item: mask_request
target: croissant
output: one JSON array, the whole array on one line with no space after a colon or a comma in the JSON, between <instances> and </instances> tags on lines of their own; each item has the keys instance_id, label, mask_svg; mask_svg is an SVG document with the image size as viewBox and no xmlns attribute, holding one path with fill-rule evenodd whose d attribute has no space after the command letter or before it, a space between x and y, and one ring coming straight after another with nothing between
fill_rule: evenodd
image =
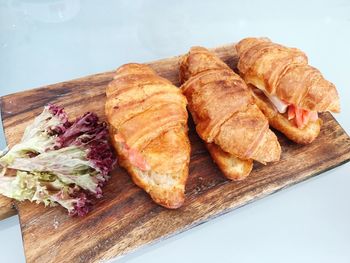
<instances>
[{"instance_id":1,"label":"croissant","mask_svg":"<svg viewBox=\"0 0 350 263\"><path fill-rule=\"evenodd\" d=\"M234 180L239 180L244 178L250 173L254 160L265 163L279 160L281 149L276 136L269 128L268 121L264 115L254 103L250 91L243 80L235 73L220 59L203 47L192 47L189 52L180 61L180 81L183 83L181 89L188 101L188 108L191 113L196 126L196 130L198 134L206 143L209 151L214 160L227 178Z\"/></svg>"},{"instance_id":2,"label":"croissant","mask_svg":"<svg viewBox=\"0 0 350 263\"><path fill-rule=\"evenodd\" d=\"M254 97L258 106L265 113L269 120L271 126L282 132L289 138L296 142L305 144L311 142L318 136L322 122L318 117L317 112L322 112L326 111L339 112L340 108L339 97L336 89L334 85L323 77L319 70L309 65L307 56L301 51L295 48L289 48L272 42L266 38L247 38L242 40L235 46L239 57L238 68L241 76L247 83L253 85Z\"/></svg>"},{"instance_id":3,"label":"croissant","mask_svg":"<svg viewBox=\"0 0 350 263\"><path fill-rule=\"evenodd\" d=\"M150 67L140 64L126 64L117 69L115 76L106 89L107 100L105 106L105 111L109 125L112 142L118 154L120 165L129 172L135 184L144 189L156 203L168 208L178 208L183 204L185 197L185 186L188 175L188 170L190 155L190 146L187 131L187 122L188 116L186 108L187 101L178 88L174 86L167 80L157 75Z\"/></svg>"}]
</instances>

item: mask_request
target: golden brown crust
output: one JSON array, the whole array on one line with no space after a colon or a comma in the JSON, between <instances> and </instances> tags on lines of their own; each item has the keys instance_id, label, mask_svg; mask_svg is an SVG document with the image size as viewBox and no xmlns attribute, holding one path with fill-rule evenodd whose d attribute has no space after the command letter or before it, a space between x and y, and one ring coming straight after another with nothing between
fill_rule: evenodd
<instances>
[{"instance_id":1,"label":"golden brown crust","mask_svg":"<svg viewBox=\"0 0 350 263\"><path fill-rule=\"evenodd\" d=\"M236 112L245 110L252 101L252 99L243 80L231 70L223 69L216 69L212 70L204 71L196 75L183 84L181 88L184 94L187 98L189 102L188 106L191 113L196 124L196 129L200 137L204 140L210 143L212 142L219 132L222 124L226 121Z\"/></svg>"},{"instance_id":2,"label":"golden brown crust","mask_svg":"<svg viewBox=\"0 0 350 263\"><path fill-rule=\"evenodd\" d=\"M109 85L106 91L107 97L105 108L107 119L109 123L112 142L118 154L120 165L129 172L134 182L148 193L155 202L167 208L178 208L183 204L185 197L185 185L188 175L188 170L190 155L190 146L187 134L187 122L186 99L181 93L179 89L174 86L167 80L160 77L148 66L140 64L127 64L117 70L114 79ZM139 162L147 166L137 166Z\"/></svg>"},{"instance_id":3,"label":"golden brown crust","mask_svg":"<svg viewBox=\"0 0 350 263\"><path fill-rule=\"evenodd\" d=\"M187 135L187 131L183 130L171 130L163 134L151 142L142 152L152 169L152 171L144 172L132 165L124 159L124 162L120 162L120 165L126 168L132 176L134 183L145 190L155 202L167 208L174 209L179 208L185 202L185 186L188 175L190 144Z\"/></svg>"},{"instance_id":4,"label":"golden brown crust","mask_svg":"<svg viewBox=\"0 0 350 263\"><path fill-rule=\"evenodd\" d=\"M245 160L239 159L239 158L222 150L221 148L214 143L206 143L206 146L212 158L226 177L231 180L242 180L246 178L250 173L253 167L253 159Z\"/></svg>"},{"instance_id":5,"label":"golden brown crust","mask_svg":"<svg viewBox=\"0 0 350 263\"><path fill-rule=\"evenodd\" d=\"M286 137L295 142L301 144L306 144L310 143L315 140L319 133L322 123L321 118L316 121L310 121L303 129L297 128L293 122L287 119L285 115L279 113L260 90L251 86L250 87L252 88L256 105L258 106L268 119L271 126L286 135Z\"/></svg>"},{"instance_id":6,"label":"golden brown crust","mask_svg":"<svg viewBox=\"0 0 350 263\"><path fill-rule=\"evenodd\" d=\"M190 49L191 55L186 55L181 58L180 63L180 68L179 72L180 76L180 82L183 83L189 79L190 77L198 74L204 71L210 70L221 69L226 69L230 70L230 68L221 60L217 57L208 52L207 48L195 46Z\"/></svg>"},{"instance_id":7,"label":"golden brown crust","mask_svg":"<svg viewBox=\"0 0 350 263\"><path fill-rule=\"evenodd\" d=\"M217 145L220 145L223 150L244 159L253 159L261 163L265 164L269 162L277 161L280 155L281 151L277 138L269 128L268 121L264 115L255 104L250 104L245 110L237 112L230 117L221 127L220 131L215 138L214 141Z\"/></svg>"},{"instance_id":8,"label":"golden brown crust","mask_svg":"<svg viewBox=\"0 0 350 263\"><path fill-rule=\"evenodd\" d=\"M266 118L254 103L249 90L243 80L236 74L223 62L217 57L204 48L198 47L193 47L190 52L181 59L180 72L180 79L187 80L181 87L181 89L188 100L188 107L193 117L196 127L197 132L202 139L207 143L214 143L219 147L214 149L214 157L222 170L228 167L221 163L229 163L217 155L219 149L233 157L230 163L236 163L239 159L243 160L254 159L262 163L279 160L281 150L276 137L270 136L271 132L268 126L268 122ZM261 150L267 146L274 148L265 151ZM230 172L224 171L225 175ZM225 155L226 160L230 158ZM231 178L240 177L236 175ZM269 142L273 139L274 143ZM247 174L241 174L242 177Z\"/></svg>"},{"instance_id":9,"label":"golden brown crust","mask_svg":"<svg viewBox=\"0 0 350 263\"><path fill-rule=\"evenodd\" d=\"M274 43L267 39L255 38L247 38L240 41L236 46L237 52L239 56L238 68L243 79L248 83L252 84L260 89L264 90L271 95L277 95L280 99L304 109L312 111L327 111L340 112L339 96L334 85L323 77L319 70L308 65L308 60L305 54L301 51L295 48L288 48L278 44Z\"/></svg>"}]
</instances>

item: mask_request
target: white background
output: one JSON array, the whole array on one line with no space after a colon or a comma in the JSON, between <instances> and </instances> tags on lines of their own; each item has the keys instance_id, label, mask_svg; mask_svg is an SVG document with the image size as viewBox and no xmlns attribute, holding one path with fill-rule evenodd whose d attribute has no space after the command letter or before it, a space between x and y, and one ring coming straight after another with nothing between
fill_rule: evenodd
<instances>
[{"instance_id":1,"label":"white background","mask_svg":"<svg viewBox=\"0 0 350 263\"><path fill-rule=\"evenodd\" d=\"M127 62L144 62L184 53L193 45L212 47L236 41L247 36L267 36L276 42L300 48L308 54L311 65L318 67L328 79L335 83L340 93L342 110L336 117L346 131L350 133L350 77L350 1L242 1L157 1L153 0L121 1L40 0L34 1L9 0L0 2L0 95L6 94L113 69ZM244 207L184 233L123 258L120 262L270 262L334 262L341 263L350 262L350 165L347 164L314 178ZM0 262L25 262L17 216L0 222ZM5 147L5 141L1 133L1 148Z\"/></svg>"}]
</instances>

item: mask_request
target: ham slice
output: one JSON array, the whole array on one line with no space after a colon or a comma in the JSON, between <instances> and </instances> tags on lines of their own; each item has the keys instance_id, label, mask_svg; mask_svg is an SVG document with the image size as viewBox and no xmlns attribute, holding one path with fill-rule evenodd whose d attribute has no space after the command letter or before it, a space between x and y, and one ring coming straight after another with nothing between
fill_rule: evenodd
<instances>
[{"instance_id":1,"label":"ham slice","mask_svg":"<svg viewBox=\"0 0 350 263\"><path fill-rule=\"evenodd\" d=\"M122 146L123 155L126 156L131 164L139 168L140 170L145 171L149 170L152 168L150 166L142 155L138 150L130 148L127 144L123 136L118 133L114 135L114 137L115 141L123 145Z\"/></svg>"}]
</instances>

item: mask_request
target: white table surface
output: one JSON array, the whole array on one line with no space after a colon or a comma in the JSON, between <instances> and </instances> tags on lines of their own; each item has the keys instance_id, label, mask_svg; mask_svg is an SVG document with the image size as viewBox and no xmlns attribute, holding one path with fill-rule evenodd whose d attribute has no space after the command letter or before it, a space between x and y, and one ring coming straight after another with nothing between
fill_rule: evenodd
<instances>
[{"instance_id":1,"label":"white table surface","mask_svg":"<svg viewBox=\"0 0 350 263\"><path fill-rule=\"evenodd\" d=\"M349 134L350 130L350 77L350 1L343 0L321 1L165 1L140 0L134 1L26 0L0 0L0 95L3 95L113 69L126 62L144 62L184 53L193 45L212 47L236 41L247 36L267 36L277 42L298 47L307 53L311 64L319 68L327 78L336 84L341 97L342 112L335 117ZM350 164L346 164L333 170L239 209L179 235L123 258L120 262L168 262L334 262L341 263L350 262ZM0 222L0 262L15 263L25 262L18 220L16 216ZM5 147L4 137L1 133L1 148Z\"/></svg>"}]
</instances>

